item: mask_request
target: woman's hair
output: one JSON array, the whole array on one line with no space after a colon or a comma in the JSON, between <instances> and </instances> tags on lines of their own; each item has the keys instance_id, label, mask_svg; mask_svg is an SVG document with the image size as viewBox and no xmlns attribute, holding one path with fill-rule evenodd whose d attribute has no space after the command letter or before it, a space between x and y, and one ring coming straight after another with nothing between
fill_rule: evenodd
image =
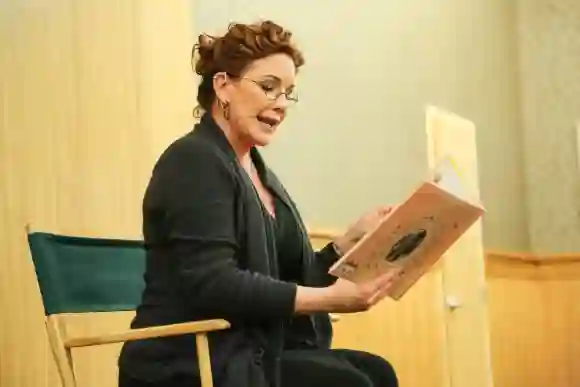
<instances>
[{"instance_id":1,"label":"woman's hair","mask_svg":"<svg viewBox=\"0 0 580 387\"><path fill-rule=\"evenodd\" d=\"M198 43L193 47L191 59L196 73L201 77L201 82L198 88L197 99L199 105L196 110L200 108L205 111L209 111L215 99L215 92L213 88L213 76L219 72L225 72L232 76L237 77L254 61L271 55L280 53L287 54L294 62L297 69L304 64L304 59L302 54L291 41L292 33L271 21L267 20L259 23L249 24L232 23L225 35L218 37L203 34L199 36Z\"/></svg>"}]
</instances>

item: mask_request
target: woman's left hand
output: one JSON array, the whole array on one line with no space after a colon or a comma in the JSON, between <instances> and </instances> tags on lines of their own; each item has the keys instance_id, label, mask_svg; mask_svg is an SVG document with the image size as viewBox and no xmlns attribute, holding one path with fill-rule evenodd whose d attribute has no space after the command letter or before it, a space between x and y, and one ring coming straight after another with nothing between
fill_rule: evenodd
<instances>
[{"instance_id":1,"label":"woman's left hand","mask_svg":"<svg viewBox=\"0 0 580 387\"><path fill-rule=\"evenodd\" d=\"M363 238L366 233L378 226L378 225L396 206L382 206L366 213L350 226L345 234L335 240L334 243L341 254L343 254L350 250L359 240Z\"/></svg>"}]
</instances>

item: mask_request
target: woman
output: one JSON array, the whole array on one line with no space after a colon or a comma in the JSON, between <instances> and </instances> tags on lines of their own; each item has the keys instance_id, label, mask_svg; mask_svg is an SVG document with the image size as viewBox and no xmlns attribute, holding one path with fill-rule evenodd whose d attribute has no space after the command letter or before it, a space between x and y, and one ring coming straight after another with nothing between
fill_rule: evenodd
<instances>
[{"instance_id":1,"label":"woman","mask_svg":"<svg viewBox=\"0 0 580 387\"><path fill-rule=\"evenodd\" d=\"M378 209L362 217L341 237L318 252L313 252L306 230L294 203L272 171L267 168L255 147L268 145L295 99L293 92L297 70L305 61L291 40L291 34L271 21L252 25L234 24L222 38L202 35L193 52L200 54L195 69L201 77L197 98L204 115L193 131L174 142L159 159L154 170L143 202L144 236L148 251L143 300L132 324L134 328L222 317L232 324L231 329L211 334L210 341L215 385L221 387L275 387L296 386L395 387L398 381L390 364L382 358L363 352L329 349L332 332L328 312L346 313L364 311L383 298L392 278L385 277L359 286L327 275L329 267L388 212L388 208ZM120 357L120 387L195 386L199 383L194 337L190 335L126 343Z\"/></svg>"}]
</instances>

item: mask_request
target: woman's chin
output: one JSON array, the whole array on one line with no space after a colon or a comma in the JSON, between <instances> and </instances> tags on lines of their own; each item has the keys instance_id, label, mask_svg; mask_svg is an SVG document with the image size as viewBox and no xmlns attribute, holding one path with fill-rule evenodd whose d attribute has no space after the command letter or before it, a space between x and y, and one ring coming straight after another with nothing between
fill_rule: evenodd
<instances>
[{"instance_id":1,"label":"woman's chin","mask_svg":"<svg viewBox=\"0 0 580 387\"><path fill-rule=\"evenodd\" d=\"M258 137L260 138L255 138L255 140L254 142L256 146L261 147L268 146L271 141L271 136L272 138L271 134L269 137L263 136Z\"/></svg>"},{"instance_id":2,"label":"woman's chin","mask_svg":"<svg viewBox=\"0 0 580 387\"><path fill-rule=\"evenodd\" d=\"M264 146L268 145L271 141L275 133L276 128L266 128L258 127L253 130L252 136L254 143L258 146Z\"/></svg>"}]
</instances>

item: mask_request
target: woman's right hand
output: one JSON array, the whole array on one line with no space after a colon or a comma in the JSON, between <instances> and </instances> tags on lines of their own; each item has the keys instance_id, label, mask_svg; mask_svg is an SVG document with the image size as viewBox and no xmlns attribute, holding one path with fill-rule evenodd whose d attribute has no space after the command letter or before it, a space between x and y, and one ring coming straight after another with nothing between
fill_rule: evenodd
<instances>
[{"instance_id":1,"label":"woman's right hand","mask_svg":"<svg viewBox=\"0 0 580 387\"><path fill-rule=\"evenodd\" d=\"M335 283L327 288L329 294L328 299L329 304L328 307L330 312L341 313L354 313L366 311L385 298L394 280L400 273L393 271L375 279L364 283L357 284L350 281L339 278Z\"/></svg>"}]
</instances>

